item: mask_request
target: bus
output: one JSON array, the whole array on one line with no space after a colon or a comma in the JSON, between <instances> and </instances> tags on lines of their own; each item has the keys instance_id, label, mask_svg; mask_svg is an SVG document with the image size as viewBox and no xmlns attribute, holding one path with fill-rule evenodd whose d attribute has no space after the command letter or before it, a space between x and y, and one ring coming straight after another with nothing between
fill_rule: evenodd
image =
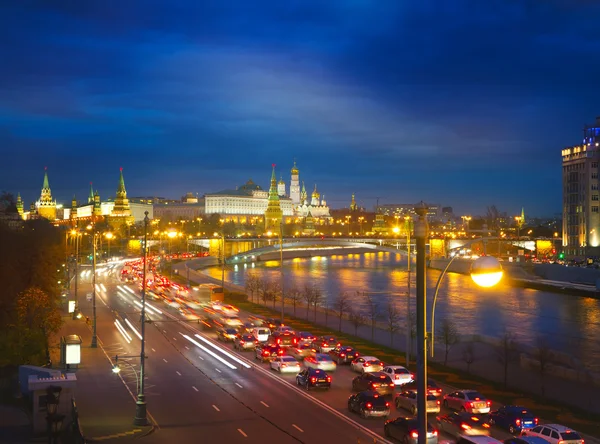
<instances>
[{"instance_id":1,"label":"bus","mask_svg":"<svg viewBox=\"0 0 600 444\"><path fill-rule=\"evenodd\" d=\"M207 300L213 302L224 302L224 290L222 286L216 284L206 283L198 285L197 289L198 293L198 298L202 300Z\"/></svg>"}]
</instances>

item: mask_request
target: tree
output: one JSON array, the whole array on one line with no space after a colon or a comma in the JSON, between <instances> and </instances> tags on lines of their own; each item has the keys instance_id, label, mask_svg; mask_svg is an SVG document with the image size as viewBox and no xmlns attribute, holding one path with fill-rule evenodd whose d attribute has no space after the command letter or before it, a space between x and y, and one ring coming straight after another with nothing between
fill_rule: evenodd
<instances>
[{"instance_id":1,"label":"tree","mask_svg":"<svg viewBox=\"0 0 600 444\"><path fill-rule=\"evenodd\" d=\"M349 320L354 327L354 335L357 336L357 331L359 327L365 325L367 321L367 319L365 315L359 310L357 310L350 308Z\"/></svg>"},{"instance_id":2,"label":"tree","mask_svg":"<svg viewBox=\"0 0 600 444\"><path fill-rule=\"evenodd\" d=\"M467 365L467 372L470 373L470 368L471 364L475 361L474 347L472 342L468 342L470 343L465 344L463 348L463 355L462 353L463 360Z\"/></svg>"},{"instance_id":3,"label":"tree","mask_svg":"<svg viewBox=\"0 0 600 444\"><path fill-rule=\"evenodd\" d=\"M313 288L313 298L314 314L314 318L315 322L317 318L317 306L321 304L323 299L323 294L320 288L319 288L315 286Z\"/></svg>"},{"instance_id":4,"label":"tree","mask_svg":"<svg viewBox=\"0 0 600 444\"><path fill-rule=\"evenodd\" d=\"M394 333L399 330L400 313L393 299L389 297L386 302L385 311L385 318L386 328L390 335L390 343L393 347L393 341Z\"/></svg>"},{"instance_id":5,"label":"tree","mask_svg":"<svg viewBox=\"0 0 600 444\"><path fill-rule=\"evenodd\" d=\"M500 347L496 349L497 356L498 360L503 366L504 376L503 380L504 388L508 388L508 373L509 363L515 359L515 349L514 336L510 331L505 331L503 336L500 339Z\"/></svg>"},{"instance_id":6,"label":"tree","mask_svg":"<svg viewBox=\"0 0 600 444\"><path fill-rule=\"evenodd\" d=\"M373 294L365 292L363 294L363 301L366 308L366 315L370 322L371 328L371 340L374 341L374 331L376 323L380 316L378 308Z\"/></svg>"},{"instance_id":7,"label":"tree","mask_svg":"<svg viewBox=\"0 0 600 444\"><path fill-rule=\"evenodd\" d=\"M444 365L447 366L448 355L450 350L453 346L459 342L460 338L456 325L449 319L446 318L442 320L440 327L438 327L437 334L440 337L445 348Z\"/></svg>"},{"instance_id":8,"label":"tree","mask_svg":"<svg viewBox=\"0 0 600 444\"><path fill-rule=\"evenodd\" d=\"M13 194L5 191L1 191L0 194L0 212L11 213L17 213L16 201Z\"/></svg>"},{"instance_id":9,"label":"tree","mask_svg":"<svg viewBox=\"0 0 600 444\"><path fill-rule=\"evenodd\" d=\"M247 293L250 293L252 303L253 301L254 303L254 294L257 290L258 285L257 285L259 280L255 273L248 273L246 274L245 285L245 289Z\"/></svg>"},{"instance_id":10,"label":"tree","mask_svg":"<svg viewBox=\"0 0 600 444\"><path fill-rule=\"evenodd\" d=\"M312 287L308 285L306 285L302 294L303 299L306 303L306 318L308 321L309 315L309 311L311 306L313 302L314 297L313 293L314 287Z\"/></svg>"},{"instance_id":11,"label":"tree","mask_svg":"<svg viewBox=\"0 0 600 444\"><path fill-rule=\"evenodd\" d=\"M267 305L268 301L272 300L271 299L271 282L265 279L261 279L261 298L264 305Z\"/></svg>"},{"instance_id":12,"label":"tree","mask_svg":"<svg viewBox=\"0 0 600 444\"><path fill-rule=\"evenodd\" d=\"M301 299L302 295L299 289L295 287L292 287L292 288L288 290L286 294L286 298L292 302L293 308L293 313L295 317L296 315L296 307L298 303Z\"/></svg>"},{"instance_id":13,"label":"tree","mask_svg":"<svg viewBox=\"0 0 600 444\"><path fill-rule=\"evenodd\" d=\"M536 342L535 357L538 360L539 366L538 368L540 373L541 391L542 397L545 397L545 375L547 371L548 366L553 358L553 353L550 349L547 342L542 336L538 337Z\"/></svg>"},{"instance_id":14,"label":"tree","mask_svg":"<svg viewBox=\"0 0 600 444\"><path fill-rule=\"evenodd\" d=\"M338 327L338 331L342 332L342 322L344 314L351 308L350 301L350 297L347 292L343 292L338 294L333 303L333 309L338 317L339 322Z\"/></svg>"},{"instance_id":15,"label":"tree","mask_svg":"<svg viewBox=\"0 0 600 444\"><path fill-rule=\"evenodd\" d=\"M269 294L270 292L270 299L273 303L273 309L275 309L275 305L278 298L282 296L281 293L281 289L280 282L278 281L274 281L270 283Z\"/></svg>"}]
</instances>

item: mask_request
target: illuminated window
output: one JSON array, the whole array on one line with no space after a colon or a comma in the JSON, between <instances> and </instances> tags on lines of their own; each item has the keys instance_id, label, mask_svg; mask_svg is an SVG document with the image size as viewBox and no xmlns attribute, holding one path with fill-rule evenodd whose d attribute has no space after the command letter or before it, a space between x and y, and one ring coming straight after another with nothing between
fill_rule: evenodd
<instances>
[{"instance_id":1,"label":"illuminated window","mask_svg":"<svg viewBox=\"0 0 600 444\"><path fill-rule=\"evenodd\" d=\"M599 213L599 207L597 206L592 206L591 209L592 213Z\"/></svg>"}]
</instances>

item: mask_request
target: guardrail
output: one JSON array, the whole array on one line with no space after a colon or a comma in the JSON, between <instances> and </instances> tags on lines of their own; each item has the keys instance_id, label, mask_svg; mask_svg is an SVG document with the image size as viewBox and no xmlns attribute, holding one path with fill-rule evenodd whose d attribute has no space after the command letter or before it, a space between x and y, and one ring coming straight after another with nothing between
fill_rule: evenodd
<instances>
[{"instance_id":1,"label":"guardrail","mask_svg":"<svg viewBox=\"0 0 600 444\"><path fill-rule=\"evenodd\" d=\"M73 444L86 444L87 442L83 432L79 418L78 410L74 398L71 398L71 417L72 421L71 425L71 429L73 436Z\"/></svg>"}]
</instances>

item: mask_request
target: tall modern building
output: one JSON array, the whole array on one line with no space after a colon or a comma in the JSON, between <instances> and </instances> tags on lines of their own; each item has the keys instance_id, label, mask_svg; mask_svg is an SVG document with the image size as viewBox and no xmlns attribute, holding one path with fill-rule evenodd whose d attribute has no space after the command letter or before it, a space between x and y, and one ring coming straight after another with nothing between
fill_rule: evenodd
<instances>
[{"instance_id":1,"label":"tall modern building","mask_svg":"<svg viewBox=\"0 0 600 444\"><path fill-rule=\"evenodd\" d=\"M600 160L600 117L597 117L594 125L584 125L582 144L569 147L562 149L563 189L563 223L562 236L563 250L567 258L583 258L593 256L600 256L600 206L598 172L598 167Z\"/></svg>"}]
</instances>

